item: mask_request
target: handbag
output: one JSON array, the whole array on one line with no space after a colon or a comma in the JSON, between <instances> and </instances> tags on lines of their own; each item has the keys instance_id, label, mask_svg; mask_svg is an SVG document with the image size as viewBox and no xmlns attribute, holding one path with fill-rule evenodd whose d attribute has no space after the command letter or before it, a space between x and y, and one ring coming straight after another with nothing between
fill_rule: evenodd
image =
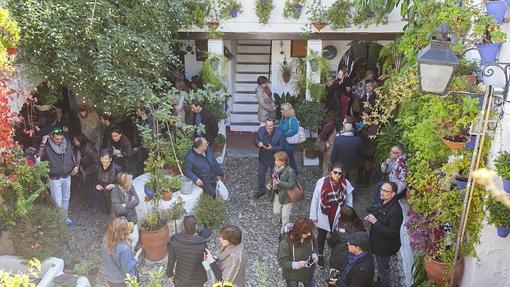
<instances>
[{"instance_id":1,"label":"handbag","mask_svg":"<svg viewBox=\"0 0 510 287\"><path fill-rule=\"evenodd\" d=\"M286 138L287 143L292 144L298 144L304 142L306 139L306 135L303 127L299 126L298 130L298 132L294 135ZM290 125L290 121L292 118L289 121L289 127ZM294 116L294 118L297 122L297 120ZM299 121L298 124L299 125Z\"/></svg>"},{"instance_id":2,"label":"handbag","mask_svg":"<svg viewBox=\"0 0 510 287\"><path fill-rule=\"evenodd\" d=\"M228 200L229 196L229 193L225 185L222 181L223 180L219 180L217 181L216 192L217 196L221 197L224 201Z\"/></svg>"},{"instance_id":3,"label":"handbag","mask_svg":"<svg viewBox=\"0 0 510 287\"><path fill-rule=\"evenodd\" d=\"M300 180L296 180L296 185L292 188L286 189L289 203L295 203L300 201L303 200L305 195L300 182L298 181Z\"/></svg>"}]
</instances>

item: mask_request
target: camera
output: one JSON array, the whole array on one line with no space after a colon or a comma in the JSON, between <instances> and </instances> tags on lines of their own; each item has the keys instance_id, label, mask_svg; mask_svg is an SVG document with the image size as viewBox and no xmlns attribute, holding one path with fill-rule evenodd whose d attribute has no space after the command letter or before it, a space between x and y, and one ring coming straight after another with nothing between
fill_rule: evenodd
<instances>
[{"instance_id":1,"label":"camera","mask_svg":"<svg viewBox=\"0 0 510 287\"><path fill-rule=\"evenodd\" d=\"M338 270L332 268L329 273L330 273L329 277L327 278L325 283L326 283L327 286L336 286L329 283L331 279L339 279L341 275L341 272Z\"/></svg>"}]
</instances>

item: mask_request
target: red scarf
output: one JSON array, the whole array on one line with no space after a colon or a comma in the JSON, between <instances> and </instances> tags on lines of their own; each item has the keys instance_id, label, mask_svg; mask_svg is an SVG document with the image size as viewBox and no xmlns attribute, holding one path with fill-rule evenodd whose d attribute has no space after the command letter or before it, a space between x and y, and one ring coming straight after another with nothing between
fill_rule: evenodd
<instances>
[{"instance_id":1,"label":"red scarf","mask_svg":"<svg viewBox=\"0 0 510 287\"><path fill-rule=\"evenodd\" d=\"M341 178L339 183L337 183L333 180L328 175L324 180L321 190L321 209L322 213L328 215L331 208L332 208L332 204L336 203L341 206L343 205L345 201L347 196L346 187L346 182L345 178Z\"/></svg>"},{"instance_id":2,"label":"red scarf","mask_svg":"<svg viewBox=\"0 0 510 287\"><path fill-rule=\"evenodd\" d=\"M272 92L269 87L265 87L267 88L264 88L264 92L270 97L272 97Z\"/></svg>"}]
</instances>

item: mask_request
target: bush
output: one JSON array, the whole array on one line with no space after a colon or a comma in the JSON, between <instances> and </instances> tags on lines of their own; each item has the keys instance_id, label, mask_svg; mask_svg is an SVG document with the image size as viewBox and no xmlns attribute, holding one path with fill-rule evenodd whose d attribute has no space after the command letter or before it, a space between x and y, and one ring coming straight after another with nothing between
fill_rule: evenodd
<instances>
[{"instance_id":1,"label":"bush","mask_svg":"<svg viewBox=\"0 0 510 287\"><path fill-rule=\"evenodd\" d=\"M33 258L44 259L50 256L55 256L65 243L70 238L67 225L62 215L58 209L46 206L36 205L31 208L26 217L22 218L18 220L16 226L13 230L15 248L20 256Z\"/></svg>"},{"instance_id":2,"label":"bush","mask_svg":"<svg viewBox=\"0 0 510 287\"><path fill-rule=\"evenodd\" d=\"M495 165L497 169L499 175L504 179L510 179L510 153L508 152L504 152L500 154L500 155L495 161Z\"/></svg>"},{"instance_id":3,"label":"bush","mask_svg":"<svg viewBox=\"0 0 510 287\"><path fill-rule=\"evenodd\" d=\"M218 227L224 220L226 215L226 207L224 201L220 198L213 199L212 197L204 192L201 196L197 205L195 212L198 221L201 225L205 227L209 227L213 229Z\"/></svg>"},{"instance_id":4,"label":"bush","mask_svg":"<svg viewBox=\"0 0 510 287\"><path fill-rule=\"evenodd\" d=\"M496 201L493 197L489 197L486 202L486 209L489 213L488 220L488 224L504 227L510 227L510 210L503 203Z\"/></svg>"},{"instance_id":5,"label":"bush","mask_svg":"<svg viewBox=\"0 0 510 287\"><path fill-rule=\"evenodd\" d=\"M73 269L76 274L81 276L85 276L86 277L94 274L98 270L97 265L97 263L95 259L88 259L90 260L85 260L75 265Z\"/></svg>"}]
</instances>

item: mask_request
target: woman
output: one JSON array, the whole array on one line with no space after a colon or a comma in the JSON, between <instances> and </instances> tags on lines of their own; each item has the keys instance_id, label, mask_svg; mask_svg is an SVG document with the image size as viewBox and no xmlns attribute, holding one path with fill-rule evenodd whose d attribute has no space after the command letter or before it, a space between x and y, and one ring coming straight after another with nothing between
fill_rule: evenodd
<instances>
[{"instance_id":1,"label":"woman","mask_svg":"<svg viewBox=\"0 0 510 287\"><path fill-rule=\"evenodd\" d=\"M100 163L97 168L96 184L95 189L100 195L101 201L103 205L104 210L107 215L111 213L111 190L115 187L115 183L117 175L122 169L116 164L112 162L112 155L111 150L106 148L101 150L99 155L99 159Z\"/></svg>"},{"instance_id":2,"label":"woman","mask_svg":"<svg viewBox=\"0 0 510 287\"><path fill-rule=\"evenodd\" d=\"M268 78L264 76L259 76L257 79L257 83L258 85L255 90L255 93L258 104L258 118L261 126L265 125L266 120L269 118L274 118L275 116L276 107L274 101L272 97L272 93L269 87L268 82Z\"/></svg>"},{"instance_id":3,"label":"woman","mask_svg":"<svg viewBox=\"0 0 510 287\"><path fill-rule=\"evenodd\" d=\"M244 246L241 242L242 238L242 234L239 227L232 225L224 225L220 231L220 237L219 239L221 247L218 260L214 259L210 251L206 248L206 259L209 263L218 281L226 281L234 284L233 287L244 287L246 284L245 276L246 272L247 257Z\"/></svg>"},{"instance_id":4,"label":"woman","mask_svg":"<svg viewBox=\"0 0 510 287\"><path fill-rule=\"evenodd\" d=\"M196 234L196 228L197 222L195 216L189 215L190 216L185 216L182 223L183 231L175 235L171 238L168 253L168 257L166 274L169 279L174 283L175 287L201 287L207 280L207 274L202 264L207 247L207 240L204 238Z\"/></svg>"},{"instance_id":5,"label":"woman","mask_svg":"<svg viewBox=\"0 0 510 287\"><path fill-rule=\"evenodd\" d=\"M136 166L133 162L134 155L134 151L131 143L128 138L124 135L119 127L113 127L111 132L111 136L112 140L111 143L111 147L113 150L113 160L117 165L121 166L122 170L131 174L134 174L136 170Z\"/></svg>"},{"instance_id":6,"label":"woman","mask_svg":"<svg viewBox=\"0 0 510 287\"><path fill-rule=\"evenodd\" d=\"M335 111L329 111L326 116L322 124L321 129L319 136L319 145L323 147L323 175L326 175L329 171L330 166L331 152L334 144L336 133L336 129L335 129L337 114Z\"/></svg>"},{"instance_id":7,"label":"woman","mask_svg":"<svg viewBox=\"0 0 510 287\"><path fill-rule=\"evenodd\" d=\"M185 99L187 95L187 92L188 88L185 81L181 79L177 79L175 83L176 88L179 92L179 97L174 105L174 110L177 116L177 121L176 126L178 127L182 127L185 123L186 118L185 103Z\"/></svg>"},{"instance_id":8,"label":"woman","mask_svg":"<svg viewBox=\"0 0 510 287\"><path fill-rule=\"evenodd\" d=\"M126 217L128 221L134 223L134 229L132 239L132 244L134 248L138 240L137 215L135 207L139 204L139 198L132 184L132 175L125 172L119 172L116 178L117 184L112 188L111 193L111 206L113 213L113 217L116 218L121 216Z\"/></svg>"},{"instance_id":9,"label":"woman","mask_svg":"<svg viewBox=\"0 0 510 287\"><path fill-rule=\"evenodd\" d=\"M340 217L338 225L334 229L331 236L328 240L328 244L331 249L331 253L330 258L329 265L331 269L339 270L341 272L348 260L349 253L347 246L347 241L346 237L351 234L355 232L364 232L365 229L361 220L354 209L348 206L342 206L340 212Z\"/></svg>"},{"instance_id":10,"label":"woman","mask_svg":"<svg viewBox=\"0 0 510 287\"><path fill-rule=\"evenodd\" d=\"M104 238L104 249L102 253L103 273L110 287L123 287L128 286L124 283L126 279L127 274L137 279L138 275L136 269L138 257L142 249L141 247L134 257L131 247L130 233L132 233L133 225L124 217L120 217L115 219L114 219L108 228Z\"/></svg>"},{"instance_id":11,"label":"woman","mask_svg":"<svg viewBox=\"0 0 510 287\"><path fill-rule=\"evenodd\" d=\"M282 131L285 138L293 136L297 134L299 130L299 123L295 115L295 112L291 104L287 103L282 103L281 108L282 118L278 126ZM295 159L293 150L294 150L295 145L285 142L284 150L287 154L290 161L290 165L296 174L298 173L297 165Z\"/></svg>"},{"instance_id":12,"label":"woman","mask_svg":"<svg viewBox=\"0 0 510 287\"><path fill-rule=\"evenodd\" d=\"M344 205L352 207L353 202L352 191L354 189L351 184L343 175L343 171L342 166L338 163L333 163L330 174L318 180L313 195L310 210L310 219L314 221L317 227L318 233L317 239L318 243L318 251L319 259L318 266L322 268L324 265L323 253L325 241L328 232L332 232L338 224L341 209Z\"/></svg>"},{"instance_id":13,"label":"woman","mask_svg":"<svg viewBox=\"0 0 510 287\"><path fill-rule=\"evenodd\" d=\"M377 134L378 126L371 122L371 115L372 111L366 107L362 112L361 116L362 120L356 123L358 137L362 140L362 144L360 152L360 155L362 167L358 174L358 181L364 185L362 186L368 186L370 182L370 177L374 159L375 151L376 151L375 140Z\"/></svg>"},{"instance_id":14,"label":"woman","mask_svg":"<svg viewBox=\"0 0 510 287\"><path fill-rule=\"evenodd\" d=\"M81 158L80 161L79 170L81 175L82 183L82 188L86 195L87 203L84 209L92 208L94 212L98 206L98 197L95 190L95 170L97 165L98 159L98 155L97 150L92 142L87 139L83 133L79 133L73 137L73 143L79 150Z\"/></svg>"},{"instance_id":15,"label":"woman","mask_svg":"<svg viewBox=\"0 0 510 287\"><path fill-rule=\"evenodd\" d=\"M272 192L273 210L274 214L279 215L282 228L290 222L290 217L292 206L288 199L287 190L295 187L296 183L296 176L294 171L288 165L289 160L287 154L282 151L274 153L275 163L274 170L272 174L272 182L266 185L266 189Z\"/></svg>"},{"instance_id":16,"label":"woman","mask_svg":"<svg viewBox=\"0 0 510 287\"><path fill-rule=\"evenodd\" d=\"M315 285L314 273L315 269L315 265L318 259L316 251L316 246L315 239L313 235L314 223L310 220L302 218L296 218L293 223L290 231L286 233L281 242L278 251L278 262L282 270L284 279L286 280L287 287L295 287L299 286L299 282L303 283L305 287L314 287Z\"/></svg>"}]
</instances>

